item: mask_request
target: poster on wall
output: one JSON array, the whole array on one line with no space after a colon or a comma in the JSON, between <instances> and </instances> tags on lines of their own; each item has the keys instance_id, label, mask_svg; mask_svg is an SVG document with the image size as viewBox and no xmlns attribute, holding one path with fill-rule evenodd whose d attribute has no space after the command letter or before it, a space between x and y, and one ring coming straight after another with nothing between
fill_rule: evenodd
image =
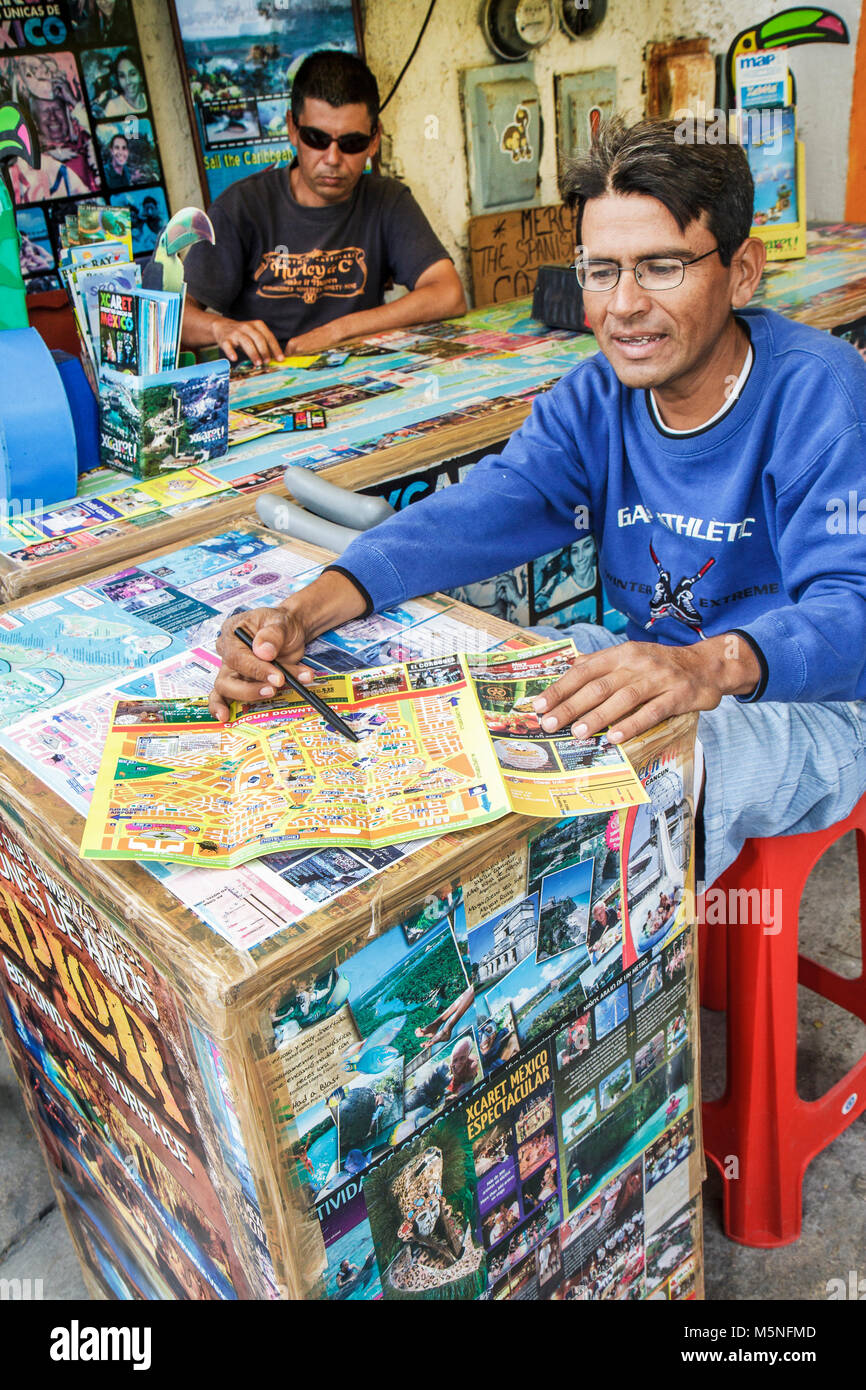
<instances>
[{"instance_id":1,"label":"poster on wall","mask_svg":"<svg viewBox=\"0 0 866 1390\"><path fill-rule=\"evenodd\" d=\"M236 0L229 13L221 0L171 0L171 14L181 65L203 192L210 203L234 181L276 164L289 164L295 155L285 128L293 77L307 53L326 47L360 54L362 47L357 0Z\"/></svg>"},{"instance_id":2,"label":"poster on wall","mask_svg":"<svg viewBox=\"0 0 866 1390\"><path fill-rule=\"evenodd\" d=\"M82 201L128 206L132 211L133 254L137 256L151 252L169 211L131 0L33 0L27 5L0 3L0 103L10 100L26 110L39 137L42 165L34 170L21 158L11 168L23 276L29 293L59 288L57 261L60 226Z\"/></svg>"}]
</instances>

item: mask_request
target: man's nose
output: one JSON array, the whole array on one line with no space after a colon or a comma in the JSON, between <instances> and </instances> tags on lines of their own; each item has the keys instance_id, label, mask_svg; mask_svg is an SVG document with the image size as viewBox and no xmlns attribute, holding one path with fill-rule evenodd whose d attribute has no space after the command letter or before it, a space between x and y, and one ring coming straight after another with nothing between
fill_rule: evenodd
<instances>
[{"instance_id":1,"label":"man's nose","mask_svg":"<svg viewBox=\"0 0 866 1390\"><path fill-rule=\"evenodd\" d=\"M341 153L338 144L333 140L329 145L325 155L325 162L332 164L339 164L341 161Z\"/></svg>"},{"instance_id":2,"label":"man's nose","mask_svg":"<svg viewBox=\"0 0 866 1390\"><path fill-rule=\"evenodd\" d=\"M623 269L616 287L610 294L608 302L608 312L616 315L629 316L647 309L651 303L651 298L638 282L633 271L629 269Z\"/></svg>"}]
</instances>

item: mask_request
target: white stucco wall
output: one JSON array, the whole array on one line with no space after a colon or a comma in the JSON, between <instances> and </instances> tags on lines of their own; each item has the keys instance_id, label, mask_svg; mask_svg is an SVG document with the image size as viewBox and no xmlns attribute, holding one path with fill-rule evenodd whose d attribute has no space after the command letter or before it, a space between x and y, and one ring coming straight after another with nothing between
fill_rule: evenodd
<instances>
[{"instance_id":1,"label":"white stucco wall","mask_svg":"<svg viewBox=\"0 0 866 1390\"><path fill-rule=\"evenodd\" d=\"M384 115L384 169L406 180L433 222L468 285L466 254L469 199L463 119L459 94L459 74L462 68L488 66L494 61L479 24L480 4L473 0L439 0L411 67ZM618 110L636 117L643 114L644 52L647 43L706 34L713 52L723 53L737 31L790 7L793 0L665 0L609 0L606 21L586 40L571 41L559 31L535 53L534 64L546 134L540 172L543 202L557 201L554 76L608 65L618 68ZM861 0L832 0L831 7L844 18L851 32L851 45L810 45L791 51L791 64L798 81L799 123L807 154L807 216L829 222L843 219L853 67ZM172 209L202 200L166 0L133 0ZM411 49L427 11L429 0L364 0L366 54L385 98ZM431 115L438 119L438 138L428 138Z\"/></svg>"},{"instance_id":2,"label":"white stucco wall","mask_svg":"<svg viewBox=\"0 0 866 1390\"><path fill-rule=\"evenodd\" d=\"M464 126L459 94L459 75L462 68L487 66L496 61L485 40L479 22L480 5L462 0L439 0L416 57L382 119L390 140L391 171L406 180L455 259L466 285L469 281L465 256L469 207ZM618 71L618 108L637 117L643 113L643 48L656 34L664 0L609 0L608 16L596 32L585 40L571 41L559 30L536 53L533 60L545 131L541 170L541 202L557 202L554 75L614 65ZM367 59L375 73L384 99L407 57L427 10L429 0L366 0L365 38ZM430 114L439 118L438 139L425 139L425 121Z\"/></svg>"},{"instance_id":3,"label":"white stucco wall","mask_svg":"<svg viewBox=\"0 0 866 1390\"><path fill-rule=\"evenodd\" d=\"M483 66L494 61L478 23L480 7L462 0L440 0L411 67L383 118L391 139L393 171L408 181L465 275L466 224L469 213L464 130L458 95L458 73L462 67ZM554 75L615 64L618 70L618 106L621 113L643 115L644 49L649 42L696 36L709 36L712 53L724 53L737 32L791 6L794 0L684 0L609 0L607 18L589 39L572 42L559 32L535 53L534 64L546 131L541 170L541 200L556 200ZM861 0L832 0L830 7L844 19L851 33L851 45L809 45L791 50L790 60L798 85L798 120L807 155L807 217L832 222L844 218L848 139L854 63ZM366 0L366 51L384 96L406 59L427 9L428 0ZM425 140L424 123L428 113L439 116L439 141Z\"/></svg>"}]
</instances>

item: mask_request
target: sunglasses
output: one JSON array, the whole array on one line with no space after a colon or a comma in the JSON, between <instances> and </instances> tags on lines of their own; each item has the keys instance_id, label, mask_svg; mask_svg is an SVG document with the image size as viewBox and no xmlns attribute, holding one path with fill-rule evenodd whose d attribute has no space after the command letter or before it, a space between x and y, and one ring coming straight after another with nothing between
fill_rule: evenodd
<instances>
[{"instance_id":1,"label":"sunglasses","mask_svg":"<svg viewBox=\"0 0 866 1390\"><path fill-rule=\"evenodd\" d=\"M368 148L374 137L375 131L368 134L360 132L352 132L336 136L313 126L300 125L296 127L300 139L305 146L318 151L323 151L329 148L333 143L337 144L340 151L345 154L358 154Z\"/></svg>"}]
</instances>

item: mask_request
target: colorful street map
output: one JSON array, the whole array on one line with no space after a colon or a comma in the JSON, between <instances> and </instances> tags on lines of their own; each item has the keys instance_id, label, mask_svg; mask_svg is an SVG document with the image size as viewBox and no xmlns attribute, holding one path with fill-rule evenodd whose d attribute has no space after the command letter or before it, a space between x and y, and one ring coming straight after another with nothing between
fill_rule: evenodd
<instances>
[{"instance_id":1,"label":"colorful street map","mask_svg":"<svg viewBox=\"0 0 866 1390\"><path fill-rule=\"evenodd\" d=\"M220 662L209 646L222 619L242 607L271 604L316 576L319 567L274 536L248 527L201 538L197 543L140 562L134 567L36 602L9 606L0 617L0 746L86 818L115 704L120 697L167 699L207 695ZM302 933L308 915L376 875L382 868L423 848L424 841L373 848L307 847L265 854L252 863L213 874L208 868L148 861L147 870L237 949L255 949L279 933ZM502 636L463 621L454 602L440 596L424 603L410 603L322 635L308 654L308 665L328 674L423 657L429 659L458 649L483 652L503 642ZM527 645L516 633L505 644L510 648ZM82 616L96 621L81 628Z\"/></svg>"},{"instance_id":2,"label":"colorful street map","mask_svg":"<svg viewBox=\"0 0 866 1390\"><path fill-rule=\"evenodd\" d=\"M116 704L81 848L82 857L236 866L270 851L308 846L387 846L491 822L513 810L532 815L557 817L620 809L648 799L621 749L601 737L585 740L545 734L531 708L532 698L568 669L577 652L568 640L524 654L460 655L372 668L316 681L315 689L360 736L355 744L330 728L301 696L290 693L260 706L234 706L226 725L214 720L204 700L120 700Z\"/></svg>"},{"instance_id":3,"label":"colorful street map","mask_svg":"<svg viewBox=\"0 0 866 1390\"><path fill-rule=\"evenodd\" d=\"M238 608L274 604L306 575L311 578L317 567L278 544L278 538L240 529L203 539L199 544L32 602L5 607L0 615L0 728L37 710L48 709L121 678L148 671L156 663L187 652L191 646L211 645L225 616Z\"/></svg>"}]
</instances>

